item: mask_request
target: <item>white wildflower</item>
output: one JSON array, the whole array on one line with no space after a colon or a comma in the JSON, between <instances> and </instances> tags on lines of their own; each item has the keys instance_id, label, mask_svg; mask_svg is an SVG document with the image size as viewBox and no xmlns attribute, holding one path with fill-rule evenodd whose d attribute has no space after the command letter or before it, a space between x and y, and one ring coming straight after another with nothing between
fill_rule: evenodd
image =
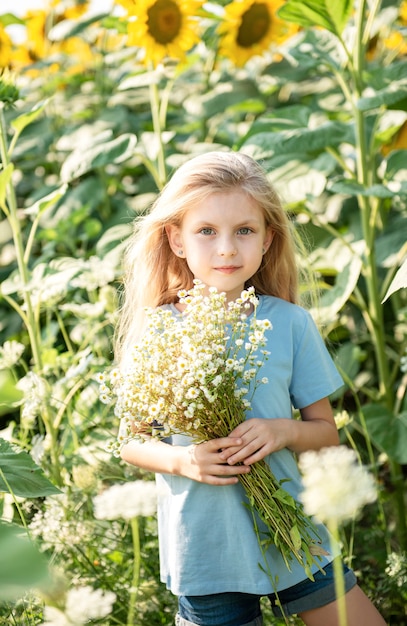
<instances>
[{"instance_id":1,"label":"white wildflower","mask_svg":"<svg viewBox=\"0 0 407 626\"><path fill-rule=\"evenodd\" d=\"M378 497L373 476L368 472L366 468L358 463L358 458L355 451L345 446L336 446L322 449L318 451L308 451L300 455L299 465L302 472L304 489L301 496L305 512L310 515L314 515L322 522L341 522L354 518L363 506L374 501Z\"/></svg>"},{"instance_id":2,"label":"white wildflower","mask_svg":"<svg viewBox=\"0 0 407 626\"><path fill-rule=\"evenodd\" d=\"M156 486L154 481L148 481L138 480L136 481L113 485L94 498L94 514L97 519L109 519L111 520L120 518L129 519L139 516L150 516L154 514L156 510L157 500Z\"/></svg>"},{"instance_id":3,"label":"white wildflower","mask_svg":"<svg viewBox=\"0 0 407 626\"><path fill-rule=\"evenodd\" d=\"M405 588L407 584L407 556L404 554L398 554L393 552L387 556L387 565L385 571L388 576L396 581L397 586L401 588Z\"/></svg>"},{"instance_id":4,"label":"white wildflower","mask_svg":"<svg viewBox=\"0 0 407 626\"><path fill-rule=\"evenodd\" d=\"M338 412L334 417L336 426L338 430L347 426L352 422L352 418L350 417L348 412L344 410L345 411Z\"/></svg>"},{"instance_id":5,"label":"white wildflower","mask_svg":"<svg viewBox=\"0 0 407 626\"><path fill-rule=\"evenodd\" d=\"M49 606L45 606L44 611L45 622L41 626L82 626L91 620L103 618L110 614L114 603L116 599L116 595L112 592L93 588L89 586L79 588L75 588L68 591L64 610Z\"/></svg>"},{"instance_id":6,"label":"white wildflower","mask_svg":"<svg viewBox=\"0 0 407 626\"><path fill-rule=\"evenodd\" d=\"M65 611L71 623L74 624L84 623L92 619L98 619L103 618L110 614L117 595L112 592L99 589L94 589L88 585L84 587L70 590L67 597Z\"/></svg>"},{"instance_id":7,"label":"white wildflower","mask_svg":"<svg viewBox=\"0 0 407 626\"><path fill-rule=\"evenodd\" d=\"M6 341L0 348L0 369L4 369L12 367L18 362L23 353L25 349L24 345L14 340L10 341Z\"/></svg>"}]
</instances>

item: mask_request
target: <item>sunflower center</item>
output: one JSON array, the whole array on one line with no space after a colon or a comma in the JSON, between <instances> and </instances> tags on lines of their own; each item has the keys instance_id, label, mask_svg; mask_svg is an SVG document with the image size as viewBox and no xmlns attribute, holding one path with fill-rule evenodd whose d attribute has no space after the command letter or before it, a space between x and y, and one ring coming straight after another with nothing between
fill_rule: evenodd
<instances>
[{"instance_id":1,"label":"sunflower center","mask_svg":"<svg viewBox=\"0 0 407 626\"><path fill-rule=\"evenodd\" d=\"M238 45L244 48L250 47L261 41L267 33L270 26L271 18L267 7L265 3L255 2L244 14L243 12L241 23L237 35L237 41Z\"/></svg>"},{"instance_id":2,"label":"sunflower center","mask_svg":"<svg viewBox=\"0 0 407 626\"><path fill-rule=\"evenodd\" d=\"M168 44L174 40L180 32L182 23L182 14L176 1L170 0L157 0L147 11L148 18L147 22L149 34L153 37L156 42L162 45Z\"/></svg>"}]
</instances>

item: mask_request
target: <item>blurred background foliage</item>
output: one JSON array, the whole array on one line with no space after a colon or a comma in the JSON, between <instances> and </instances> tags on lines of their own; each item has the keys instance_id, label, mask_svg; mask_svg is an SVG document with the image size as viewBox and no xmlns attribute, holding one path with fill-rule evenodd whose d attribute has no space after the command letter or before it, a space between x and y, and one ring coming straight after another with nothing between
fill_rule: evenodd
<instances>
[{"instance_id":1,"label":"blurred background foliage","mask_svg":"<svg viewBox=\"0 0 407 626\"><path fill-rule=\"evenodd\" d=\"M407 462L407 310L406 306L407 202L407 2L385 0L241 0L208 2L180 0L122 0L99 12L85 0L50 0L45 9L34 9L21 16L5 11L0 16L0 408L0 514L0 543L16 547L0 555L0 624L44 624L43 605L58 608L68 625L67 593L81 584L117 594L110 616L89 617L94 623L125 624L136 606L137 624L172 624L175 603L158 581L157 542L154 518L139 518L140 547L136 547L129 523L99 521L93 515L92 498L106 486L146 475L108 456L104 447L118 429L111 411L99 402L97 374L112 364L112 336L120 295L121 253L135 216L146 211L174 169L191 156L209 150L242 150L262 163L282 197L304 247L304 259L314 271L319 294L313 313L347 384L333 399L342 441L357 449L362 461L370 466L380 486L380 500L366 509L361 519L343 529L344 550L367 592L393 626L406 624L407 580L406 468ZM133 562L139 563L141 581L136 597L129 587ZM3 585L3 574L15 563L13 584ZM52 586L44 570L43 554L52 566ZM304 302L309 301L309 285L303 285ZM32 563L32 576L27 578L25 563Z\"/></svg>"}]
</instances>

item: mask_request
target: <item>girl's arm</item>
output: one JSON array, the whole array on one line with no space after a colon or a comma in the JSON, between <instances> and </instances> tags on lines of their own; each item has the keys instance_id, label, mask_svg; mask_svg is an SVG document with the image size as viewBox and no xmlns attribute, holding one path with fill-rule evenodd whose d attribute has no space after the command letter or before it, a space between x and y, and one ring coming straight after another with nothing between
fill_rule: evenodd
<instances>
[{"instance_id":1,"label":"girl's arm","mask_svg":"<svg viewBox=\"0 0 407 626\"><path fill-rule=\"evenodd\" d=\"M339 438L329 398L324 398L300 410L302 420L286 418L273 419L251 418L242 423L230 433L230 437L239 437L242 441L242 445L234 447L230 446L221 452L222 459L232 465L242 462L249 465L262 459L269 454L283 448L288 448L294 452L299 453L308 450L317 450L323 447L338 445Z\"/></svg>"},{"instance_id":2,"label":"girl's arm","mask_svg":"<svg viewBox=\"0 0 407 626\"><path fill-rule=\"evenodd\" d=\"M174 446L158 440L148 440L144 442L133 440L123 446L121 452L121 456L126 462L146 470L153 472L172 474L186 477L204 483L215 485L230 485L238 482L237 474L250 472L250 466L232 466L224 461L220 453L231 445L235 448L242 445L242 440L238 438L227 437L210 441L196 445L184 446Z\"/></svg>"}]
</instances>

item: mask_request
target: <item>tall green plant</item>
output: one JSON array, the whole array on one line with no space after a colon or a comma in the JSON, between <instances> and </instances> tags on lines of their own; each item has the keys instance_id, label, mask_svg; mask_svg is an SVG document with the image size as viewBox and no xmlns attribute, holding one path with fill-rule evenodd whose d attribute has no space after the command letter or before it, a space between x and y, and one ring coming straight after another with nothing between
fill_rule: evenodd
<instances>
[{"instance_id":1,"label":"tall green plant","mask_svg":"<svg viewBox=\"0 0 407 626\"><path fill-rule=\"evenodd\" d=\"M307 29L317 27L325 29L332 36L327 39L327 53L322 57L320 48L314 47L310 55L317 58L326 76L332 77L344 96L340 106L343 112L336 141L328 143L328 150L344 172L329 184L330 191L357 198L358 225L354 220L362 246L357 247L348 239L347 243L352 256L361 255L360 278L355 273L353 284L354 291L348 296L360 311L371 339L377 370L377 390L374 394L375 407L364 406L368 434L388 453L394 487L397 512L398 537L403 548L407 548L407 532L403 482L400 464L407 462L407 453L400 454L400 447L384 445L384 437L389 428L396 428L398 437L407 445L407 414L401 411L396 376L398 362L393 339L386 328L385 311L382 302L388 285L398 266L390 267L386 276L382 279L378 258L378 237L385 232L386 226L398 204L405 208L407 189L407 177L402 173L395 188L391 183L390 172L407 157L407 151L394 152L386 159L380 156L380 131L385 115L390 119L392 110L405 110L407 101L407 86L405 82L407 64L404 58L380 65L381 59L368 63L368 47L373 44L380 15L381 3L361 0L354 10L353 3L344 0L333 3L326 0L288 0L280 12L280 16L299 23ZM407 250L404 237L394 243L401 248L393 250L401 261ZM344 38L345 29L351 17L354 30L352 40ZM382 436L378 435L378 427L370 428L369 417L379 418ZM343 234L330 224L328 231L343 242ZM345 141L353 146L353 153L346 156L344 148ZM397 120L392 127L397 129ZM349 138L349 129L354 137Z\"/></svg>"}]
</instances>

